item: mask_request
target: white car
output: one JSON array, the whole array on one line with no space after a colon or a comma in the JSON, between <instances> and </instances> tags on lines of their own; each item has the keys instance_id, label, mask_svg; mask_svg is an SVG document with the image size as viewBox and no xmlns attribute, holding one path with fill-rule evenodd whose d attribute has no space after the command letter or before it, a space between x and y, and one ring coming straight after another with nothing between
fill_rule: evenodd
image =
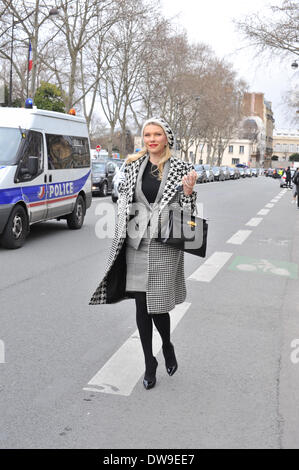
<instances>
[{"instance_id":1,"label":"white car","mask_svg":"<svg viewBox=\"0 0 299 470\"><path fill-rule=\"evenodd\" d=\"M124 170L126 163L124 162L121 167L117 169L116 173L113 178L112 183L111 197L113 202L117 202L118 198L118 188L119 184L124 178Z\"/></svg>"}]
</instances>

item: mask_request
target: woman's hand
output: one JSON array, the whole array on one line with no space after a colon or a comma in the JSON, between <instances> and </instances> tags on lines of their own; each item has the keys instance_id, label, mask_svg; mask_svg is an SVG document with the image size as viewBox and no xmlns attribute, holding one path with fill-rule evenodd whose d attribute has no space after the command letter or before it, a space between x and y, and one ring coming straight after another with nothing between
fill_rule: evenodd
<instances>
[{"instance_id":1,"label":"woman's hand","mask_svg":"<svg viewBox=\"0 0 299 470\"><path fill-rule=\"evenodd\" d=\"M183 177L182 182L184 194L187 196L191 195L193 191L194 186L196 183L198 176L195 170L193 170Z\"/></svg>"}]
</instances>

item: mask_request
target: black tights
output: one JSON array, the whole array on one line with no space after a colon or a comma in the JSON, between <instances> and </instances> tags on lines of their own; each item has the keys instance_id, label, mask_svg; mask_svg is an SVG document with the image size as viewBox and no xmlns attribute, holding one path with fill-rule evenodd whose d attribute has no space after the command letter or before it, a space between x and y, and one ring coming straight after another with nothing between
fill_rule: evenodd
<instances>
[{"instance_id":1,"label":"black tights","mask_svg":"<svg viewBox=\"0 0 299 470\"><path fill-rule=\"evenodd\" d=\"M152 337L153 325L153 321L161 337L164 349L167 349L170 345L170 318L169 313L157 314L152 315L148 313L146 303L146 292L135 292L134 296L136 304L136 321L140 336L142 346L144 354L146 367L151 365L153 362Z\"/></svg>"}]
</instances>

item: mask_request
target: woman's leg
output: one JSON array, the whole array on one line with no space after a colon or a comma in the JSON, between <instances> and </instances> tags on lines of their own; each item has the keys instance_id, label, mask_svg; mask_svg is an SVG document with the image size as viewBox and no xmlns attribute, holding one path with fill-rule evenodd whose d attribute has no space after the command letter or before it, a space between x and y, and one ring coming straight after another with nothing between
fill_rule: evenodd
<instances>
[{"instance_id":1,"label":"woman's leg","mask_svg":"<svg viewBox=\"0 0 299 470\"><path fill-rule=\"evenodd\" d=\"M153 320L156 327L161 337L163 345L163 347L168 348L170 345L170 318L169 313L166 313L162 314L156 314L152 315Z\"/></svg>"},{"instance_id":2,"label":"woman's leg","mask_svg":"<svg viewBox=\"0 0 299 470\"><path fill-rule=\"evenodd\" d=\"M145 360L145 373L143 381L143 384L146 389L150 389L154 387L156 383L156 371L158 364L157 359L153 356L152 345L152 330L153 332L152 317L148 313L146 303L146 292L135 292L136 312L136 320L139 332Z\"/></svg>"},{"instance_id":3,"label":"woman's leg","mask_svg":"<svg viewBox=\"0 0 299 470\"><path fill-rule=\"evenodd\" d=\"M168 374L171 376L175 373L178 367L173 344L170 341L170 317L168 312L163 314L154 314L152 315L154 323L161 337L162 341L162 346L163 354L165 359L165 363Z\"/></svg>"},{"instance_id":4,"label":"woman's leg","mask_svg":"<svg viewBox=\"0 0 299 470\"><path fill-rule=\"evenodd\" d=\"M153 328L151 315L149 315L147 311L146 300L146 292L137 292L134 294L136 306L136 321L139 332L141 342L144 354L146 367L147 368L149 367L155 362L152 349L152 334Z\"/></svg>"}]
</instances>

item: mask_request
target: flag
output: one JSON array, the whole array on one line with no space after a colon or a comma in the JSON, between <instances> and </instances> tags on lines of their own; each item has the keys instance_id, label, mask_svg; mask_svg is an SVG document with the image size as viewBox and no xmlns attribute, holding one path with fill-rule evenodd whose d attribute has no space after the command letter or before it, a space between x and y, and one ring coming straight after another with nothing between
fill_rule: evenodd
<instances>
[{"instance_id":1,"label":"flag","mask_svg":"<svg viewBox=\"0 0 299 470\"><path fill-rule=\"evenodd\" d=\"M31 41L29 41L29 49L28 64L28 71L30 72L32 69L33 64L32 55L32 50Z\"/></svg>"}]
</instances>

